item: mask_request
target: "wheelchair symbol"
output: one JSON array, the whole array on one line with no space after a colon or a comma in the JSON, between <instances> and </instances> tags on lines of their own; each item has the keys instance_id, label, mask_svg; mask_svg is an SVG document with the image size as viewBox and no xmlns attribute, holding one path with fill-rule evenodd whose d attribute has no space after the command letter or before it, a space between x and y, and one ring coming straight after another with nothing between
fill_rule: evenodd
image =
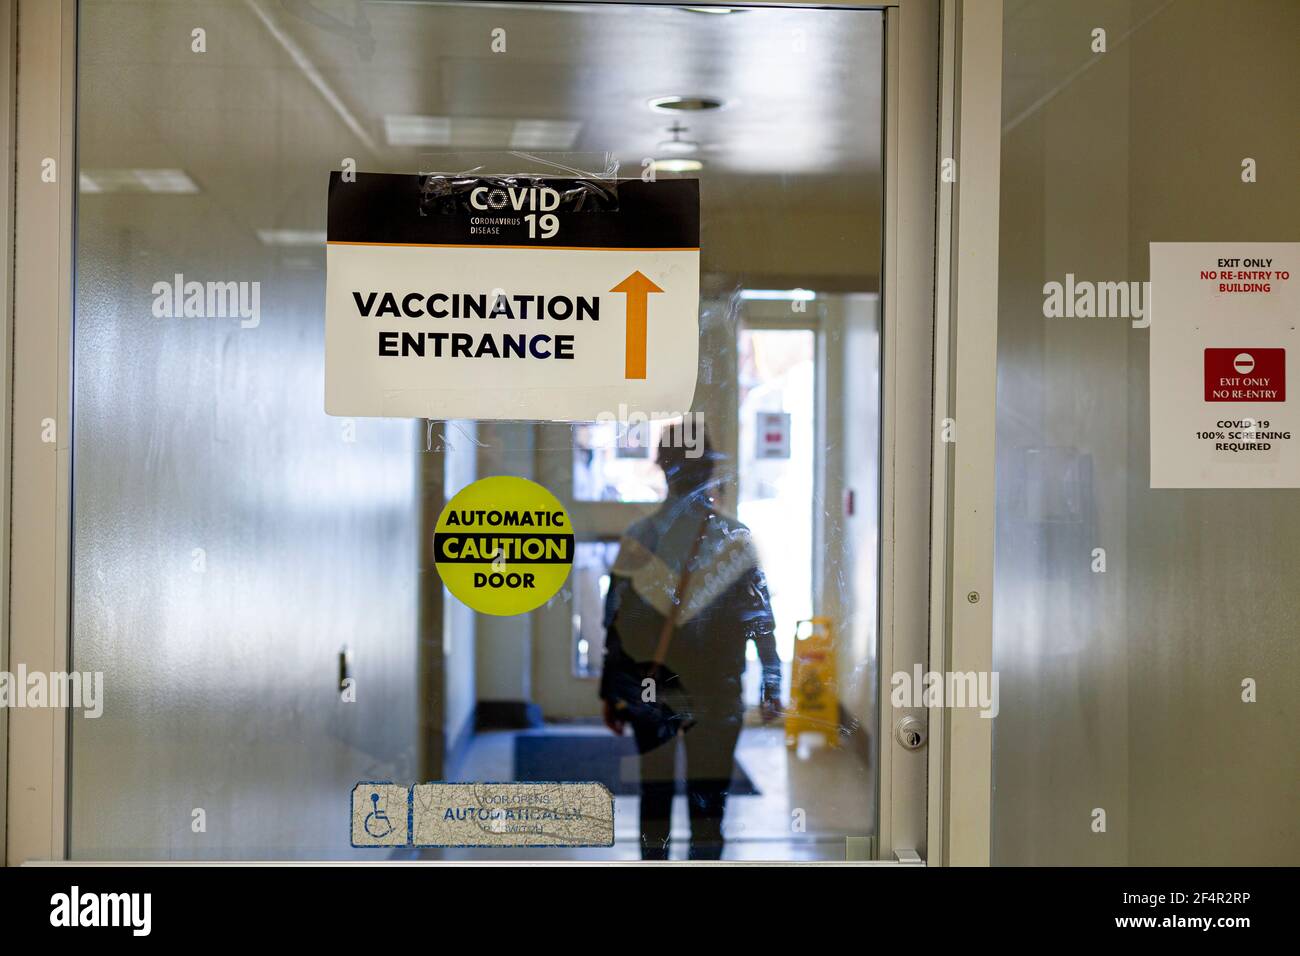
<instances>
[{"instance_id":1,"label":"wheelchair symbol","mask_svg":"<svg viewBox=\"0 0 1300 956\"><path fill-rule=\"evenodd\" d=\"M367 834L376 839L380 839L387 836L393 832L394 828L385 811L379 809L379 803L380 797L378 793L371 793L371 799L373 809L365 818L363 825Z\"/></svg>"}]
</instances>

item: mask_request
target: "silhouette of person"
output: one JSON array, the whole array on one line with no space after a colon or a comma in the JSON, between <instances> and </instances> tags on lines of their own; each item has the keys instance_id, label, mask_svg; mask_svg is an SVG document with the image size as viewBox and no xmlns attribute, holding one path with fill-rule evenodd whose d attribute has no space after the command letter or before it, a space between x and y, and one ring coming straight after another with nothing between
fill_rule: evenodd
<instances>
[{"instance_id":1,"label":"silhouette of person","mask_svg":"<svg viewBox=\"0 0 1300 956\"><path fill-rule=\"evenodd\" d=\"M640 825L642 858L667 860L678 740L684 749L686 790L691 828L690 859L720 859L723 846L722 821L734 767L734 752L743 721L742 678L747 641L754 640L762 666L761 707L765 723L779 713L780 669L768 589L748 527L712 507L715 456L702 427L688 447L686 430L677 423L663 430L656 460L666 476L668 496L656 513L631 525L623 535L613 568L605 609L606 644L601 684L605 723L617 735L630 723L641 751ZM678 718L667 740L656 740L643 706L636 704L624 674L659 663L657 693L671 696ZM668 645L661 661L654 659L667 634Z\"/></svg>"}]
</instances>

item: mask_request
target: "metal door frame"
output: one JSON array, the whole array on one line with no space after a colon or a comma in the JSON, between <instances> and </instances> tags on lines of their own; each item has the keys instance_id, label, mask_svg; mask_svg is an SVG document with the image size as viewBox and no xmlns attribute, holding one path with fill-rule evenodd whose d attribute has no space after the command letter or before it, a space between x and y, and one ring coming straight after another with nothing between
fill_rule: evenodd
<instances>
[{"instance_id":1,"label":"metal door frame","mask_svg":"<svg viewBox=\"0 0 1300 956\"><path fill-rule=\"evenodd\" d=\"M1002 0L887 0L873 4L823 0L817 3L731 3L727 6L795 6L882 9L885 18L884 225L881 283L882 379L880 646L879 661L881 712L877 860L988 863L991 727L970 711L929 713L930 744L920 751L905 751L892 737L897 714L889 704L888 675L916 664L937 669L987 670L991 661L993 450ZM3 228L4 275L0 284L4 334L0 339L0 376L10 401L0 403L0 447L8 466L0 474L0 572L9 572L0 613L0 670L19 660L31 670L64 671L70 667L72 321L75 188L76 0L0 0L0 52L5 180L15 229ZM4 785L0 790L0 828L7 863L67 858L69 721L67 711L20 709L0 716ZM940 441L939 423L950 417L960 423L961 445ZM958 182L940 180L941 159L957 159ZM42 163L56 162L57 180L42 182ZM41 440L52 420L57 441Z\"/></svg>"},{"instance_id":2,"label":"metal door frame","mask_svg":"<svg viewBox=\"0 0 1300 956\"><path fill-rule=\"evenodd\" d=\"M7 399L11 395L12 287L13 224L15 103L16 58L13 54L15 48L16 8L11 0L0 0L0 187L3 191L0 207L0 309L0 394ZM0 452L4 465L0 470L0 528L5 529L0 555L0 583L9 581L9 538L11 402L0 400ZM4 847L7 815L7 789L5 777L8 764L8 710L0 707L0 848ZM0 672L9 672L8 611L8 588L0 588Z\"/></svg>"},{"instance_id":3,"label":"metal door frame","mask_svg":"<svg viewBox=\"0 0 1300 956\"><path fill-rule=\"evenodd\" d=\"M9 0L7 14L17 13L16 30L6 54L11 61L22 51L16 75L16 98L7 105L16 112L13 211L15 225L12 261L5 263L13 278L12 309L6 317L12 406L8 438L10 523L6 526L3 552L9 572L7 613L2 615L12 664L25 663L29 671L65 671L69 669L71 522L71 348L74 184L75 0ZM7 862L64 858L66 851L66 795L69 724L66 710L23 708L9 713L6 850ZM54 182L42 180L46 160L54 162ZM52 422L55 442L43 441Z\"/></svg>"},{"instance_id":4,"label":"metal door frame","mask_svg":"<svg viewBox=\"0 0 1300 956\"><path fill-rule=\"evenodd\" d=\"M995 479L995 438L1003 9L1002 0L942 0L939 158L954 160L950 184L940 168L935 244L934 329L934 424L950 419L956 431L952 442L935 433L931 503L929 659L932 671L988 673L992 668L992 634ZM975 709L932 708L929 718L929 861L943 865L990 865L993 720L981 718Z\"/></svg>"}]
</instances>

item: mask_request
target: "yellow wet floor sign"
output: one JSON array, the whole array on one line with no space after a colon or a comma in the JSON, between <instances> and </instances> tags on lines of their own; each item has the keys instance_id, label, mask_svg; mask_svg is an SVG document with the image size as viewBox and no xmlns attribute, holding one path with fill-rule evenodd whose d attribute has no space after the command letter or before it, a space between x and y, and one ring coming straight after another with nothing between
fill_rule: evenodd
<instances>
[{"instance_id":1,"label":"yellow wet floor sign","mask_svg":"<svg viewBox=\"0 0 1300 956\"><path fill-rule=\"evenodd\" d=\"M544 486L516 476L494 476L471 483L453 497L440 516L435 529L434 546L436 568L450 592L472 609L504 617L528 612L547 602L562 586L570 573L574 551L574 536L571 521L562 504Z\"/></svg>"},{"instance_id":2,"label":"yellow wet floor sign","mask_svg":"<svg viewBox=\"0 0 1300 956\"><path fill-rule=\"evenodd\" d=\"M797 621L791 679L791 703L786 713L785 732L787 746L796 747L801 733L815 733L823 735L829 747L839 747L839 707L834 648L831 630L831 619L826 616ZM804 624L811 625L808 634L801 636Z\"/></svg>"}]
</instances>

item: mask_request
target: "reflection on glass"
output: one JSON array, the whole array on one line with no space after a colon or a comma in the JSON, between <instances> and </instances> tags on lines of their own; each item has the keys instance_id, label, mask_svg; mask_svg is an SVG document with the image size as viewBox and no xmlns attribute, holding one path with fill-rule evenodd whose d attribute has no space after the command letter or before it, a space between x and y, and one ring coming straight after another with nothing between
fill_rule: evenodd
<instances>
[{"instance_id":1,"label":"reflection on glass","mask_svg":"<svg viewBox=\"0 0 1300 956\"><path fill-rule=\"evenodd\" d=\"M628 729L640 758L640 841L644 859L668 859L671 837L671 806L679 781L684 785L690 819L689 858L720 860L724 844L723 817L736 769L736 749L743 723L742 678L747 647L754 645L762 666L760 705L764 724L779 715L781 675L766 580L748 528L715 509L714 474L719 458L705 438L703 455L689 457L679 425L664 431L656 458L670 490L666 502L651 515L634 523L621 538L606 606L607 641L600 688L605 724L620 738Z\"/></svg>"},{"instance_id":2,"label":"reflection on glass","mask_svg":"<svg viewBox=\"0 0 1300 956\"><path fill-rule=\"evenodd\" d=\"M617 553L617 543L610 541L580 542L576 545L570 584L572 591L572 620L574 655L574 676L586 678L597 678L605 644L604 607L610 584L610 571Z\"/></svg>"},{"instance_id":3,"label":"reflection on glass","mask_svg":"<svg viewBox=\"0 0 1300 956\"><path fill-rule=\"evenodd\" d=\"M652 450L657 443L665 421L603 422L574 425L573 478L574 500L592 502L654 502L664 500L666 488L662 473L654 464Z\"/></svg>"}]
</instances>

